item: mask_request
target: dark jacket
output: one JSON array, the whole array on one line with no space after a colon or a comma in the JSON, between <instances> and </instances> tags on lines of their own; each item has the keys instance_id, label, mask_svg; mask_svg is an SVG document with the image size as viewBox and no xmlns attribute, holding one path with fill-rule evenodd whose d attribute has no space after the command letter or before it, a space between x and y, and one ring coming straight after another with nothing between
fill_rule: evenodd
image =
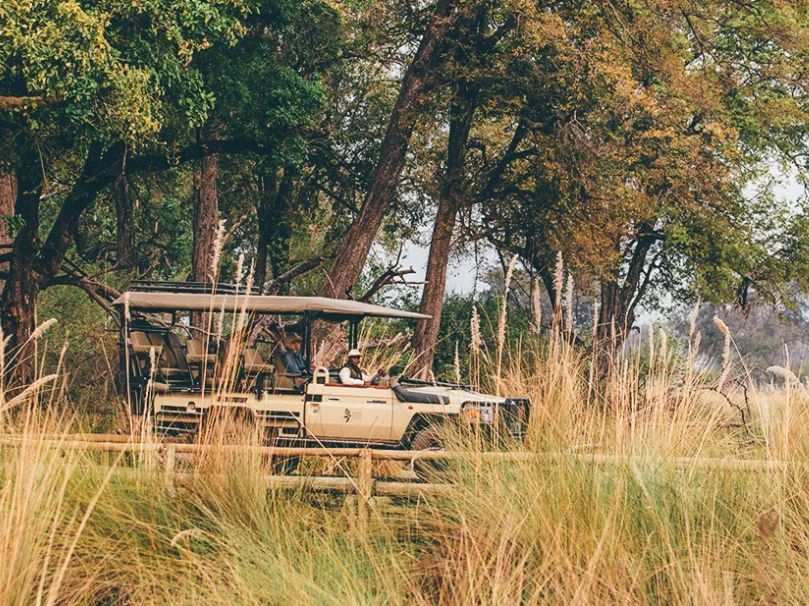
<instances>
[{"instance_id":1,"label":"dark jacket","mask_svg":"<svg viewBox=\"0 0 809 606\"><path fill-rule=\"evenodd\" d=\"M307 372L305 361L303 357L299 352L289 349L282 353L282 361L288 374L303 374Z\"/></svg>"}]
</instances>

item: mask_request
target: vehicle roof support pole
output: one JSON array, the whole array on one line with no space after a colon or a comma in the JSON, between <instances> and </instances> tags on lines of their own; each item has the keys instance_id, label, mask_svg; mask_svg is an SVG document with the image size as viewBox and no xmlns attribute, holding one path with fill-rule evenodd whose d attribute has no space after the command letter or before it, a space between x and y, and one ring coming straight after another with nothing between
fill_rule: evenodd
<instances>
[{"instance_id":1,"label":"vehicle roof support pole","mask_svg":"<svg viewBox=\"0 0 809 606\"><path fill-rule=\"evenodd\" d=\"M305 363L307 369L311 368L312 362L312 320L311 315L308 311L303 314L303 332L304 354Z\"/></svg>"},{"instance_id":2,"label":"vehicle roof support pole","mask_svg":"<svg viewBox=\"0 0 809 606\"><path fill-rule=\"evenodd\" d=\"M358 330L359 320L351 320L349 323L349 349L356 348L358 343Z\"/></svg>"},{"instance_id":3,"label":"vehicle roof support pole","mask_svg":"<svg viewBox=\"0 0 809 606\"><path fill-rule=\"evenodd\" d=\"M129 396L129 367L127 339L127 327L125 310L122 305L119 311L119 368L118 385L121 395L126 395L127 399Z\"/></svg>"}]
</instances>

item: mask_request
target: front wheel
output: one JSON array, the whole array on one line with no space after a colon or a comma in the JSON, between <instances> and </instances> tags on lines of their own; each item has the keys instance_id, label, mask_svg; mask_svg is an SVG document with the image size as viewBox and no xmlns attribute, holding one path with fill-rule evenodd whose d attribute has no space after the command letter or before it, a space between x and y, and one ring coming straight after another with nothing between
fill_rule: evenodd
<instances>
[{"instance_id":1,"label":"front wheel","mask_svg":"<svg viewBox=\"0 0 809 606\"><path fill-rule=\"evenodd\" d=\"M446 460L424 459L415 459L413 462L413 470L420 481L427 482L446 482L448 479L448 463ZM443 442L434 428L427 427L420 430L416 435L411 444L412 451L438 451L444 449Z\"/></svg>"}]
</instances>

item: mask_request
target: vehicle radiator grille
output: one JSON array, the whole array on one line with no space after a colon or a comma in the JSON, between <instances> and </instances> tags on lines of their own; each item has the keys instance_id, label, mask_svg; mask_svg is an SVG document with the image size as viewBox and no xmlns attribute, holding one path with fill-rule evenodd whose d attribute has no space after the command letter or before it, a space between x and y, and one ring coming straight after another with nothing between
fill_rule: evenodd
<instances>
[{"instance_id":1,"label":"vehicle radiator grille","mask_svg":"<svg viewBox=\"0 0 809 606\"><path fill-rule=\"evenodd\" d=\"M526 435L530 413L530 403L528 399L522 398L507 398L505 403L501 408L503 421L506 430L512 438L523 440Z\"/></svg>"}]
</instances>

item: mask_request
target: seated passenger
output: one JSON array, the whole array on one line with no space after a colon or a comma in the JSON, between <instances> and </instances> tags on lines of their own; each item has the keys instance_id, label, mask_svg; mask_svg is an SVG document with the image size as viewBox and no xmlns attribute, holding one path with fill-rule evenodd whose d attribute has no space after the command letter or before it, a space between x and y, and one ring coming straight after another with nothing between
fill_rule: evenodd
<instances>
[{"instance_id":1,"label":"seated passenger","mask_svg":"<svg viewBox=\"0 0 809 606\"><path fill-rule=\"evenodd\" d=\"M359 366L361 355L359 349L352 349L348 352L347 359L347 363L339 370L339 379L342 384L349 385L363 386L368 385L372 378L371 376L365 373L363 369Z\"/></svg>"},{"instance_id":2,"label":"seated passenger","mask_svg":"<svg viewBox=\"0 0 809 606\"><path fill-rule=\"evenodd\" d=\"M281 357L286 373L292 375L302 375L308 373L304 357L300 352L302 344L302 340L300 336L296 334L292 334L286 338L285 343L286 348Z\"/></svg>"}]
</instances>

